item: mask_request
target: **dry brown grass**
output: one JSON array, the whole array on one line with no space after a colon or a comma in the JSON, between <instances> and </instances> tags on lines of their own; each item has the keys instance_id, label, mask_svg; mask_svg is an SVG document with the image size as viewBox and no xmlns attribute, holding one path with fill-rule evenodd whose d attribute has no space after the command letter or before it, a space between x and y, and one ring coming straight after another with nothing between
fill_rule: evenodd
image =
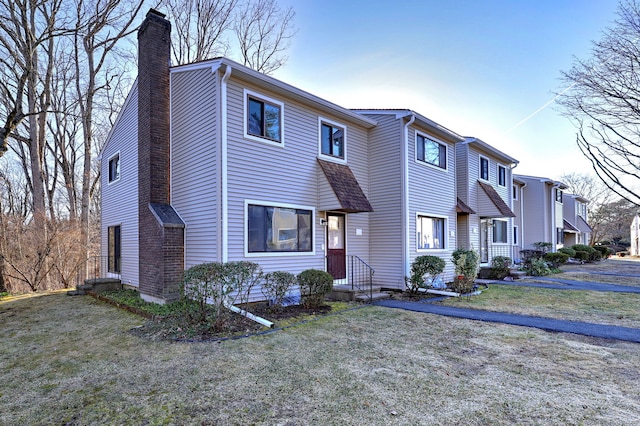
<instances>
[{"instance_id":1,"label":"dry brown grass","mask_svg":"<svg viewBox=\"0 0 640 426\"><path fill-rule=\"evenodd\" d=\"M640 424L640 408L638 404L640 351L637 344L591 339L512 326L483 323L369 306L266 335L216 343L172 343L141 340L127 331L145 320L87 297L69 297L60 293L40 296L0 302L0 323L3 331L0 355L0 424L217 424L312 425L375 424L379 425L430 424L500 425L523 424Z\"/></svg>"}]
</instances>

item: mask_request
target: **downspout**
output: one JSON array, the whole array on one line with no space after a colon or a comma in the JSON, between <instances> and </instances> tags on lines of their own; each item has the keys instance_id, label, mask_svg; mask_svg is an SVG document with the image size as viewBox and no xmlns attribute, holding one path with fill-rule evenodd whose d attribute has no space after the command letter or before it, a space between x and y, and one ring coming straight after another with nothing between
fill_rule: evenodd
<instances>
[{"instance_id":1,"label":"downspout","mask_svg":"<svg viewBox=\"0 0 640 426\"><path fill-rule=\"evenodd\" d=\"M525 246L524 243L525 239L524 220L524 191L525 187L529 184L525 183L524 183L522 187L520 189L520 247L523 251Z\"/></svg>"},{"instance_id":2,"label":"downspout","mask_svg":"<svg viewBox=\"0 0 640 426\"><path fill-rule=\"evenodd\" d=\"M401 153L403 160L402 189L402 211L403 219L402 246L403 269L404 276L409 278L410 274L410 228L409 205L409 150L408 146L409 142L409 128L416 118L414 114L410 114L410 118L408 122L403 125L403 135L404 139L401 148Z\"/></svg>"},{"instance_id":3,"label":"downspout","mask_svg":"<svg viewBox=\"0 0 640 426\"><path fill-rule=\"evenodd\" d=\"M225 264L228 260L228 175L228 157L227 153L228 147L228 138L227 117L228 113L227 102L227 83L232 71L232 67L226 64L226 69L221 81L221 235L221 262Z\"/></svg>"}]
</instances>

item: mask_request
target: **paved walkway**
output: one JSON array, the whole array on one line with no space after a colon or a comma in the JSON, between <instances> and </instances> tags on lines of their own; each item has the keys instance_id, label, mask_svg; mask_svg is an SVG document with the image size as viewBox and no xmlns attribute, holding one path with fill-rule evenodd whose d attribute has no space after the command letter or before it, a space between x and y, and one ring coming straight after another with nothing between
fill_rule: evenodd
<instances>
[{"instance_id":1,"label":"paved walkway","mask_svg":"<svg viewBox=\"0 0 640 426\"><path fill-rule=\"evenodd\" d=\"M427 302L417 302L386 299L373 302L375 305L412 311L480 321L501 323L520 326L532 327L548 331L565 332L594 337L605 338L640 343L640 329L625 327L539 317L455 307L434 304L438 299L431 299ZM581 290L610 291L614 292L621 291L640 293L640 287L619 286L600 283L589 283L565 280L547 279L550 281L561 282L566 285L535 283L495 281L490 284L502 284L532 286L565 290ZM627 290L617 290L621 287Z\"/></svg>"}]
</instances>

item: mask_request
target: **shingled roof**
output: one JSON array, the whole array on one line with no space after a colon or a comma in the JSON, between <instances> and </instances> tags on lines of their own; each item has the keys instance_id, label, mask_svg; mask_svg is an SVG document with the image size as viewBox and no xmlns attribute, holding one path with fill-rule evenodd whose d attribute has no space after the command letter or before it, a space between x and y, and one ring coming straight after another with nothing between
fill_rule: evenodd
<instances>
[{"instance_id":1,"label":"shingled roof","mask_svg":"<svg viewBox=\"0 0 640 426\"><path fill-rule=\"evenodd\" d=\"M318 162L323 172L335 194L342 208L338 210L349 213L368 212L373 212L373 208L368 200L350 168L346 165L322 160L318 158Z\"/></svg>"},{"instance_id":2,"label":"shingled roof","mask_svg":"<svg viewBox=\"0 0 640 426\"><path fill-rule=\"evenodd\" d=\"M483 182L478 181L478 183L490 200L495 206L502 216L503 217L517 217L496 191L493 186Z\"/></svg>"},{"instance_id":3,"label":"shingled roof","mask_svg":"<svg viewBox=\"0 0 640 426\"><path fill-rule=\"evenodd\" d=\"M456 212L460 214L475 214L476 212L472 209L459 198L457 198Z\"/></svg>"},{"instance_id":4,"label":"shingled roof","mask_svg":"<svg viewBox=\"0 0 640 426\"><path fill-rule=\"evenodd\" d=\"M565 219L563 219L563 224L564 232L577 233L581 231L577 228L575 226Z\"/></svg>"}]
</instances>

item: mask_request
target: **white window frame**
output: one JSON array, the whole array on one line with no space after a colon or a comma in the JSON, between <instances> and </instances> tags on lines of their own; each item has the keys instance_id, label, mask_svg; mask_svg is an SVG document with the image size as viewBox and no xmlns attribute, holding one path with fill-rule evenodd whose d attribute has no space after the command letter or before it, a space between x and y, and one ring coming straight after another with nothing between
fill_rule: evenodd
<instances>
[{"instance_id":1,"label":"white window frame","mask_svg":"<svg viewBox=\"0 0 640 426\"><path fill-rule=\"evenodd\" d=\"M443 172L448 172L448 165L450 153L448 144L436 138L419 131L415 129L414 140L414 160L417 164L431 168ZM417 156L417 152L418 136L422 137L445 147L445 167L443 168L437 165L435 165L426 161L419 160Z\"/></svg>"},{"instance_id":2,"label":"white window frame","mask_svg":"<svg viewBox=\"0 0 640 426\"><path fill-rule=\"evenodd\" d=\"M512 197L514 201L517 201L518 199L519 186L514 184L512 184Z\"/></svg>"},{"instance_id":3,"label":"white window frame","mask_svg":"<svg viewBox=\"0 0 640 426\"><path fill-rule=\"evenodd\" d=\"M284 103L263 94L246 89L243 89L243 124L244 138L274 146L281 147L285 147L285 118L284 120L285 112ZM276 105L280 107L280 141L276 141L268 138L250 134L248 131L248 113L249 107L248 100L250 96L258 100Z\"/></svg>"},{"instance_id":4,"label":"white window frame","mask_svg":"<svg viewBox=\"0 0 640 426\"><path fill-rule=\"evenodd\" d=\"M513 225L513 237L512 235L513 241L513 245L518 245L519 243L519 229L518 225Z\"/></svg>"},{"instance_id":5,"label":"white window frame","mask_svg":"<svg viewBox=\"0 0 640 426\"><path fill-rule=\"evenodd\" d=\"M420 212L416 212L415 217L414 225L415 247L417 253L438 253L447 251L449 246L449 217L444 215L435 214ZM417 224L420 217L435 218L444 220L443 231L443 248L419 248L418 233L418 228Z\"/></svg>"},{"instance_id":6,"label":"white window frame","mask_svg":"<svg viewBox=\"0 0 640 426\"><path fill-rule=\"evenodd\" d=\"M490 178L490 162L489 158L482 155L479 155L479 176L478 174L479 179L484 181L489 182ZM483 159L487 161L487 175L486 180L482 175L482 161Z\"/></svg>"},{"instance_id":7,"label":"white window frame","mask_svg":"<svg viewBox=\"0 0 640 426\"><path fill-rule=\"evenodd\" d=\"M493 224L492 228L491 243L493 245L508 245L509 243L509 221L504 219L492 219L492 224ZM505 233L506 241L502 242L503 241L494 241L495 237L495 228L496 222L505 223Z\"/></svg>"},{"instance_id":8,"label":"white window frame","mask_svg":"<svg viewBox=\"0 0 640 426\"><path fill-rule=\"evenodd\" d=\"M110 156L107 163L107 181L108 185L114 184L118 182L119 182L120 179L122 174L122 159L120 155L120 151L117 151L117 152ZM110 180L111 176L111 161L116 157L118 158L119 168L118 166L119 170L118 176L115 180Z\"/></svg>"},{"instance_id":9,"label":"white window frame","mask_svg":"<svg viewBox=\"0 0 640 426\"><path fill-rule=\"evenodd\" d=\"M497 163L497 167L496 168L497 174L496 179L498 186L505 187L506 189L508 180L507 177L507 167L499 163ZM500 185L500 169L504 169L504 183Z\"/></svg>"},{"instance_id":10,"label":"white window frame","mask_svg":"<svg viewBox=\"0 0 640 426\"><path fill-rule=\"evenodd\" d=\"M316 221L316 211L315 207L311 206L274 202L262 200L245 200L244 205L244 218L243 223L244 245L244 257L280 257L303 256L315 256L316 250L316 243L317 239L316 232L318 228ZM257 205L269 207L273 207L293 209L306 210L311 211L311 222L312 228L311 232L312 238L312 250L303 252L249 252L248 247L249 243L248 232L248 211L249 205Z\"/></svg>"},{"instance_id":11,"label":"white window frame","mask_svg":"<svg viewBox=\"0 0 640 426\"><path fill-rule=\"evenodd\" d=\"M347 126L342 123L336 122L326 118L322 117L318 117L318 157L326 160L331 161L338 163L347 164L347 136L348 130ZM343 158L338 157L322 153L322 124L326 124L334 127L338 127L342 129L344 133L343 138Z\"/></svg>"}]
</instances>

